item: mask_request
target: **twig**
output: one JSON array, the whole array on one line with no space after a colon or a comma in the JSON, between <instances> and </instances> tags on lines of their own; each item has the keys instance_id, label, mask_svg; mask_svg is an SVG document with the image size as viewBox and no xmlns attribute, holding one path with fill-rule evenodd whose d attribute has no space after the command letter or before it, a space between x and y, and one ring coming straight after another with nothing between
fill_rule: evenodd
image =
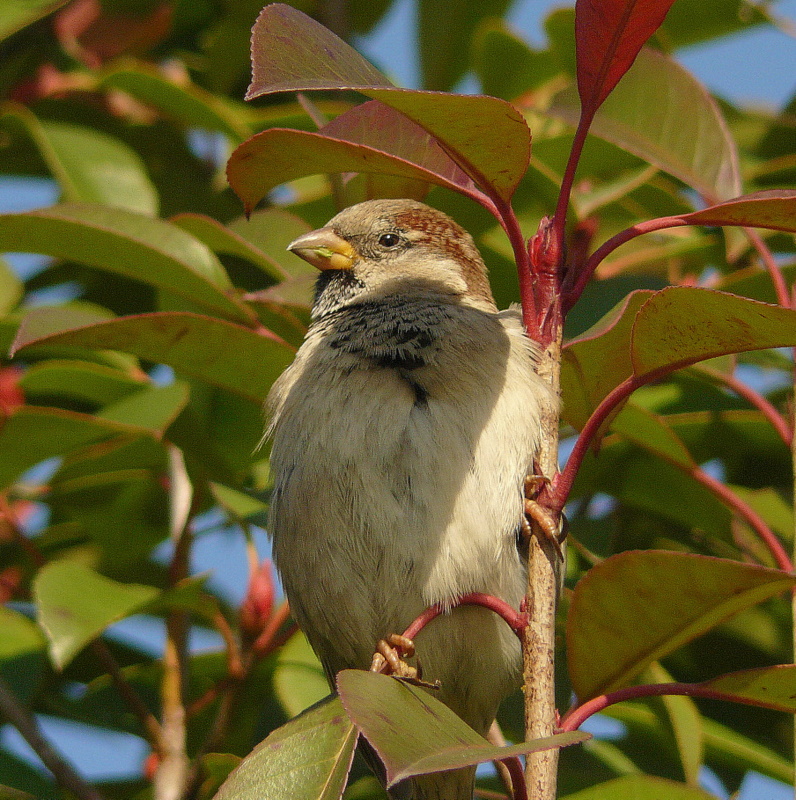
<instances>
[{"instance_id":1,"label":"twig","mask_svg":"<svg viewBox=\"0 0 796 800\"><path fill-rule=\"evenodd\" d=\"M187 646L188 624L187 614L182 611L171 611L166 618L167 637L164 652L161 692L162 704L162 732L163 754L154 777L154 800L181 800L187 783L188 769L186 715L184 701L187 672ZM175 549L169 568L169 580L172 587L188 575L190 550L192 538L188 525L192 500L192 489L182 455L176 447L171 446L169 450L170 464L170 533Z\"/></svg>"},{"instance_id":2,"label":"twig","mask_svg":"<svg viewBox=\"0 0 796 800\"><path fill-rule=\"evenodd\" d=\"M91 643L91 649L110 676L117 690L128 707L138 719L146 734L147 739L154 751L161 755L163 755L162 729L158 721L124 675L118 663L104 641L98 639Z\"/></svg>"},{"instance_id":3,"label":"twig","mask_svg":"<svg viewBox=\"0 0 796 800\"><path fill-rule=\"evenodd\" d=\"M525 783L521 761L518 756L492 762L513 800L528 800L527 789ZM507 743L499 725L495 719L488 732L486 738L494 745L498 747L505 747Z\"/></svg>"},{"instance_id":4,"label":"twig","mask_svg":"<svg viewBox=\"0 0 796 800\"><path fill-rule=\"evenodd\" d=\"M547 507L555 514L560 513L565 505L578 471L592 442L605 421L616 407L647 381L630 376L610 392L601 402L589 418L580 433L566 463L564 470L556 476L552 483L552 490L549 497L545 497L548 488L542 490L543 499ZM647 376L648 381L653 377Z\"/></svg>"},{"instance_id":5,"label":"twig","mask_svg":"<svg viewBox=\"0 0 796 800\"><path fill-rule=\"evenodd\" d=\"M32 561L38 569L46 564L46 558L35 544L29 540L22 530L11 504L8 499L6 492L0 492L0 515L5 518L6 522L14 540Z\"/></svg>"},{"instance_id":6,"label":"twig","mask_svg":"<svg viewBox=\"0 0 796 800\"><path fill-rule=\"evenodd\" d=\"M788 554L777 537L757 512L726 485L713 477L699 467L694 467L685 471L697 481L707 488L747 522L759 536L766 546L780 569L789 572L793 571L793 564Z\"/></svg>"},{"instance_id":7,"label":"twig","mask_svg":"<svg viewBox=\"0 0 796 800\"><path fill-rule=\"evenodd\" d=\"M743 229L753 246L760 256L774 286L779 305L785 308L791 308L789 291L781 270L770 250L756 230L745 226Z\"/></svg>"},{"instance_id":8,"label":"twig","mask_svg":"<svg viewBox=\"0 0 796 800\"><path fill-rule=\"evenodd\" d=\"M721 692L702 684L672 682L670 683L632 686L593 698L567 712L559 724L558 732L570 732L578 729L586 719L612 705L623 701L656 696L672 695L694 697L726 701L757 706L762 703L728 692Z\"/></svg>"},{"instance_id":9,"label":"twig","mask_svg":"<svg viewBox=\"0 0 796 800\"><path fill-rule=\"evenodd\" d=\"M793 431L785 419L774 406L762 395L732 375L726 374L700 363L696 368L716 381L721 383L757 408L770 423L787 447L791 446Z\"/></svg>"},{"instance_id":10,"label":"twig","mask_svg":"<svg viewBox=\"0 0 796 800\"><path fill-rule=\"evenodd\" d=\"M7 682L0 676L0 713L9 723L15 727L53 775L58 785L69 791L81 800L104 800L103 796L79 776L74 770L50 744L42 734L34 717L20 702Z\"/></svg>"},{"instance_id":11,"label":"twig","mask_svg":"<svg viewBox=\"0 0 796 800\"><path fill-rule=\"evenodd\" d=\"M624 229L609 239L593 252L582 269L573 272L574 282L572 286L568 286L562 301L565 314L570 310L582 293L586 285L596 269L606 256L623 244L641 235L660 230L692 224L678 216L669 216L642 222Z\"/></svg>"}]
</instances>

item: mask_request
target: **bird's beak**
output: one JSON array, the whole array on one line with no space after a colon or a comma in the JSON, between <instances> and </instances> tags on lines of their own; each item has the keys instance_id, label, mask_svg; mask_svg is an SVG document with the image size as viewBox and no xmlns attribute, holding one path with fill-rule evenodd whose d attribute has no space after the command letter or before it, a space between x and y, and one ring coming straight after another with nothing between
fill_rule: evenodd
<instances>
[{"instance_id":1,"label":"bird's beak","mask_svg":"<svg viewBox=\"0 0 796 800\"><path fill-rule=\"evenodd\" d=\"M347 270L351 268L354 258L355 252L352 246L330 228L321 228L300 236L286 248L320 270Z\"/></svg>"}]
</instances>

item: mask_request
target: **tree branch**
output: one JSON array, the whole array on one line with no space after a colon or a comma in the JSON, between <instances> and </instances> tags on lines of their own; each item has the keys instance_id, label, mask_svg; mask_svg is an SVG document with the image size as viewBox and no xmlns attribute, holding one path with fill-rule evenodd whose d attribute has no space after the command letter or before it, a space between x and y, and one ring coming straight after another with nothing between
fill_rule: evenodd
<instances>
[{"instance_id":1,"label":"tree branch","mask_svg":"<svg viewBox=\"0 0 796 800\"><path fill-rule=\"evenodd\" d=\"M33 715L22 705L4 678L0 677L0 713L9 723L15 727L53 775L57 784L73 794L80 800L104 800L103 796L79 776L74 770L50 744L43 735Z\"/></svg>"},{"instance_id":2,"label":"tree branch","mask_svg":"<svg viewBox=\"0 0 796 800\"><path fill-rule=\"evenodd\" d=\"M523 683L525 695L525 740L547 737L555 733L557 722L557 711L555 703L555 616L560 585L559 577L562 567L558 551L553 541L539 530L538 525L533 524L534 534L529 541L529 561L526 603L528 622L523 638ZM529 797L535 800L555 800L557 783L558 749L528 754L526 761L526 783ZM558 467L558 447L559 409L557 405L543 410L542 425L542 449L538 456L538 469L543 476L556 476ZM559 315L552 341L545 350L538 369L540 376L548 382L557 398L560 384L561 343L563 324Z\"/></svg>"},{"instance_id":3,"label":"tree branch","mask_svg":"<svg viewBox=\"0 0 796 800\"><path fill-rule=\"evenodd\" d=\"M170 611L166 619L167 636L164 651L161 691L162 705L162 731L163 753L154 777L154 800L181 800L187 784L189 764L187 749L186 711L184 701L187 672L187 649L188 619L185 611ZM190 550L192 539L188 524L192 499L192 490L181 452L172 445L169 449L170 465L171 536L174 546L174 552L169 568L169 580L172 587L188 575Z\"/></svg>"}]
</instances>

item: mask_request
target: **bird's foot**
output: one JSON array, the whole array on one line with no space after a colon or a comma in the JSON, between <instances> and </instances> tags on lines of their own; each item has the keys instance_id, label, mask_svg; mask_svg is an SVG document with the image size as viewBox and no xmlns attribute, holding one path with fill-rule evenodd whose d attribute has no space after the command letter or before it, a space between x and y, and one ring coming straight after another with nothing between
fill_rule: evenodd
<instances>
[{"instance_id":1,"label":"bird's foot","mask_svg":"<svg viewBox=\"0 0 796 800\"><path fill-rule=\"evenodd\" d=\"M422 669L419 664L417 668L408 664L404 659L413 657L415 653L414 642L407 637L399 634L391 634L386 638L378 641L371 665L370 671L387 674L416 686L434 689L439 688L439 683L430 683L422 680Z\"/></svg>"},{"instance_id":2,"label":"bird's foot","mask_svg":"<svg viewBox=\"0 0 796 800\"><path fill-rule=\"evenodd\" d=\"M562 544L566 537L566 525L563 515L559 521L543 506L536 499L542 487L550 482L548 478L538 475L530 475L525 477L524 488L524 515L522 521L523 534L529 538L533 533L531 522L535 522L542 536L553 545L561 561L565 559Z\"/></svg>"}]
</instances>

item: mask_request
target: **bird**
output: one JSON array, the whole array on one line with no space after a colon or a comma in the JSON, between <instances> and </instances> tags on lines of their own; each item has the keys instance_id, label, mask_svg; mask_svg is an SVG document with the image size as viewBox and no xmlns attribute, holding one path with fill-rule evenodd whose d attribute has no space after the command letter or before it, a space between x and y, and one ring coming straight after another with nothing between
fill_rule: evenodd
<instances>
[{"instance_id":1,"label":"bird","mask_svg":"<svg viewBox=\"0 0 796 800\"><path fill-rule=\"evenodd\" d=\"M412 199L368 200L342 210L323 227L298 237L287 249L319 269L308 332L293 361L272 387L268 400L273 487L268 522L274 558L292 612L331 680L341 669L370 667L377 641L404 630L423 610L438 603L450 610L425 627L414 640L425 681L438 682L436 696L481 735L487 734L502 699L520 684L521 656L519 640L502 619L482 606L451 606L470 592L488 593L518 608L525 593L527 544L523 547L524 484L542 444L541 417L559 402L537 371L541 348L525 334L519 309L497 310L482 257L469 233L445 213ZM474 767L410 778L391 790L391 797L418 800L472 800Z\"/></svg>"}]
</instances>

